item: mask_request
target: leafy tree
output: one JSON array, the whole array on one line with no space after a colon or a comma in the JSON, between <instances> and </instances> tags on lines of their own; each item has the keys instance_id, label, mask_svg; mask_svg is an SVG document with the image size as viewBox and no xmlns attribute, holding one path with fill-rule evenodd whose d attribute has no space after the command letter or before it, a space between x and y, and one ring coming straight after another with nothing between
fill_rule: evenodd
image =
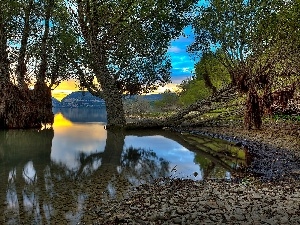
<instances>
[{"instance_id":1,"label":"leafy tree","mask_svg":"<svg viewBox=\"0 0 300 225\"><path fill-rule=\"evenodd\" d=\"M122 96L123 92L134 94L145 92L155 89L158 85L162 85L170 80L170 74L169 70L171 65L170 60L167 54L167 49L171 39L178 36L183 28L188 23L187 16L197 0L153 1L131 0L105 1L88 0L76 0L78 11L78 19L83 37L90 56L88 67L92 69L103 92L103 97L106 103L108 118L108 127L113 126L121 127L125 125L125 120L122 102Z\"/></svg>"},{"instance_id":2,"label":"leafy tree","mask_svg":"<svg viewBox=\"0 0 300 225\"><path fill-rule=\"evenodd\" d=\"M252 125L258 128L261 126L261 116L263 112L263 107L268 108L271 104L268 100L275 89L278 82L279 78L288 78L300 73L296 63L299 58L299 23L296 22L299 18L298 14L299 4L292 1L246 1L238 0L230 1L210 0L208 7L201 7L198 15L193 22L193 26L195 33L195 41L189 48L190 52L199 53L208 52L212 48L221 49L223 54L217 54L218 58L228 70L233 84L238 86L240 91L247 94L247 107L245 117L245 123L249 129ZM295 84L289 87L293 91ZM261 99L266 100L261 103Z\"/></svg>"},{"instance_id":3,"label":"leafy tree","mask_svg":"<svg viewBox=\"0 0 300 225\"><path fill-rule=\"evenodd\" d=\"M211 90L213 94L223 86L231 82L230 76L227 69L220 61L216 56L216 54L223 54L219 51L215 54L212 52L208 52L203 54L200 61L196 64L195 69L195 75L197 80L203 80L205 84L205 86Z\"/></svg>"},{"instance_id":4,"label":"leafy tree","mask_svg":"<svg viewBox=\"0 0 300 225\"><path fill-rule=\"evenodd\" d=\"M214 93L226 84L230 83L230 76L227 69L212 52L208 52L203 54L199 62L195 66L195 75L190 79L184 80L180 85L182 91L180 94L180 100L183 104L188 105L193 103L200 99L203 99ZM222 54L219 52L218 50L218 54Z\"/></svg>"},{"instance_id":5,"label":"leafy tree","mask_svg":"<svg viewBox=\"0 0 300 225\"><path fill-rule=\"evenodd\" d=\"M179 100L182 104L187 105L189 105L195 102L200 99L203 99L211 95L212 93L212 91L208 88L205 85L205 84L204 80L192 79L190 80L181 82L183 83L178 86L184 87L184 88L179 95Z\"/></svg>"},{"instance_id":6,"label":"leafy tree","mask_svg":"<svg viewBox=\"0 0 300 225\"><path fill-rule=\"evenodd\" d=\"M9 70L10 72L10 65L8 51L7 52L8 46L8 42L13 34L11 33L13 32L15 23L14 18L18 10L18 2L14 0L10 1L11 0L4 0L0 2L0 83L2 84L8 82L10 77Z\"/></svg>"},{"instance_id":7,"label":"leafy tree","mask_svg":"<svg viewBox=\"0 0 300 225\"><path fill-rule=\"evenodd\" d=\"M69 14L66 6L66 2L62 0L40 0L36 1L28 0L18 0L6 1L0 1L0 86L0 95L3 96L0 100L0 128L16 128L39 127L43 123L52 123L53 119L51 95L51 88L62 79L67 79L70 71L75 68L70 68L71 55L65 53L70 52L69 47L73 46L77 35L73 30L72 24L69 21ZM31 84L35 84L33 91L28 88Z\"/></svg>"}]
</instances>

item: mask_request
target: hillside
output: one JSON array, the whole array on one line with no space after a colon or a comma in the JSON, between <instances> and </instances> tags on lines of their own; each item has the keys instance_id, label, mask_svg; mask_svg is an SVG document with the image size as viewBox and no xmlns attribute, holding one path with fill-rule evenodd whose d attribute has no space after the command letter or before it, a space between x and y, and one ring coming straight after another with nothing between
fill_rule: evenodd
<instances>
[{"instance_id":1,"label":"hillside","mask_svg":"<svg viewBox=\"0 0 300 225\"><path fill-rule=\"evenodd\" d=\"M101 107L105 106L105 103L103 99L93 96L92 94L86 91L76 91L78 92L73 92L61 100L61 107L66 108L74 108L93 107Z\"/></svg>"},{"instance_id":2,"label":"hillside","mask_svg":"<svg viewBox=\"0 0 300 225\"><path fill-rule=\"evenodd\" d=\"M52 97L52 106L56 108L60 107L61 106L61 102L56 99L57 98Z\"/></svg>"},{"instance_id":3,"label":"hillside","mask_svg":"<svg viewBox=\"0 0 300 225\"><path fill-rule=\"evenodd\" d=\"M52 103L54 108L86 108L86 107L90 108L94 108L105 107L105 103L103 99L94 96L90 93L86 91L76 91L68 95L59 102L56 98L52 98ZM148 95L142 95L141 97L150 102L156 101L161 99L163 95L159 94L152 94ZM139 96L136 95L132 96L126 96L125 99L128 100L136 99Z\"/></svg>"}]
</instances>

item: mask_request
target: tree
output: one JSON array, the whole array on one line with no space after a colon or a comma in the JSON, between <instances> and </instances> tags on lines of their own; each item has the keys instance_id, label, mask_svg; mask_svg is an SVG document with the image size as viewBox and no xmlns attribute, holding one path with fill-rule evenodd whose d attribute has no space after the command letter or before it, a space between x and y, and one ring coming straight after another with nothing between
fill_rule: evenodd
<instances>
[{"instance_id":1,"label":"tree","mask_svg":"<svg viewBox=\"0 0 300 225\"><path fill-rule=\"evenodd\" d=\"M68 15L65 1L61 0L41 0L37 1L25 0L18 0L6 1L0 3L0 74L0 128L26 128L39 127L44 123L53 123L53 119L51 93L52 86L58 83L61 79L66 79L68 74L71 69L68 65L72 56L65 57L64 51L69 47L66 40L71 43L77 35L70 29L71 25L68 22ZM34 84L34 90L28 88Z\"/></svg>"},{"instance_id":2,"label":"tree","mask_svg":"<svg viewBox=\"0 0 300 225\"><path fill-rule=\"evenodd\" d=\"M122 127L126 124L122 102L122 96L123 92L134 94L145 92L155 89L159 85L164 84L170 80L170 60L167 54L167 49L171 39L176 38L188 21L187 16L193 6L197 1L193 0L157 1L128 0L108 1L85 0L76 0L78 13L78 19L83 37L89 53L90 61L88 66L92 69L103 92L102 93L106 104L108 119L108 127Z\"/></svg>"},{"instance_id":3,"label":"tree","mask_svg":"<svg viewBox=\"0 0 300 225\"><path fill-rule=\"evenodd\" d=\"M211 52L205 52L202 56L200 60L195 66L195 75L191 79L187 79L183 81L180 85L182 90L180 94L180 101L184 104L188 105L193 103L200 99L203 99L207 97L212 94L214 94L219 90L225 85L231 82L229 73L227 69L217 58L215 53ZM221 54L220 51L217 51L218 54Z\"/></svg>"},{"instance_id":4,"label":"tree","mask_svg":"<svg viewBox=\"0 0 300 225\"><path fill-rule=\"evenodd\" d=\"M295 66L298 58L299 61L299 26L297 14L299 8L299 4L292 1L245 1L239 0L229 1L211 0L207 7L201 7L198 15L193 22L193 26L195 33L195 41L189 48L190 52L199 53L208 52L212 48L221 49L223 54L217 54L218 58L228 70L233 84L237 86L241 92L247 94L247 108L245 112L245 123L248 128L255 127L260 129L261 123L261 118L264 108L268 108L272 103L270 97L275 89L279 87L282 88L282 83L278 86L278 81L284 79L290 78L299 74L299 68ZM288 88L294 90L295 83ZM297 45L294 48L292 42ZM287 98L292 98L292 94Z\"/></svg>"},{"instance_id":5,"label":"tree","mask_svg":"<svg viewBox=\"0 0 300 225\"><path fill-rule=\"evenodd\" d=\"M212 94L216 93L217 89L218 90L225 85L231 82L230 76L228 71L226 67L219 61L216 55L222 54L219 50L215 53L211 52L205 52L202 56L200 60L195 66L195 75L197 80L203 80L205 84L206 87L211 90Z\"/></svg>"},{"instance_id":6,"label":"tree","mask_svg":"<svg viewBox=\"0 0 300 225\"><path fill-rule=\"evenodd\" d=\"M9 65L8 50L8 46L7 44L10 36L13 29L13 23L12 23L14 15L15 15L16 11L17 2L15 1L3 0L5 1L1 1L0 6L0 84L3 85L3 84L8 82L9 80L9 70L10 72ZM2 85L1 88L3 87Z\"/></svg>"},{"instance_id":7,"label":"tree","mask_svg":"<svg viewBox=\"0 0 300 225\"><path fill-rule=\"evenodd\" d=\"M193 78L194 79L189 79L183 80L181 84L179 85L182 89L182 90L179 94L179 101L184 105L189 105L196 102L198 100L206 98L212 94L211 90L205 86L205 84L204 80L200 80Z\"/></svg>"}]
</instances>

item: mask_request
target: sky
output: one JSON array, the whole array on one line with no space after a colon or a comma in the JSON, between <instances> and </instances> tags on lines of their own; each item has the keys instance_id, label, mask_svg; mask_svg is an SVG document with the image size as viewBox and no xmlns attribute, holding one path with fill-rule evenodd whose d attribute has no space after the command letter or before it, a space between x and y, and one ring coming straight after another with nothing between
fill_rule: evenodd
<instances>
[{"instance_id":1,"label":"sky","mask_svg":"<svg viewBox=\"0 0 300 225\"><path fill-rule=\"evenodd\" d=\"M191 56L187 52L187 47L193 42L194 38L193 36L191 27L186 27L184 31L185 36L181 36L177 39L171 42L171 46L169 48L168 53L170 54L172 62L172 66L171 75L172 83L176 84L180 84L182 80L192 76L192 75L194 71L194 66L195 62L193 61Z\"/></svg>"},{"instance_id":2,"label":"sky","mask_svg":"<svg viewBox=\"0 0 300 225\"><path fill-rule=\"evenodd\" d=\"M170 55L171 59L172 66L171 73L171 81L173 82L163 87L159 87L157 91L154 91L154 93L159 93L163 92L167 89L173 91L177 90L177 85L181 83L185 79L193 75L195 60L194 62L192 58L187 51L187 46L193 42L193 37L191 27L184 28L184 36L180 36L179 38L172 41L168 50L168 54ZM74 91L79 91L73 79L68 81L64 81L52 92L52 96L60 100L67 95Z\"/></svg>"}]
</instances>

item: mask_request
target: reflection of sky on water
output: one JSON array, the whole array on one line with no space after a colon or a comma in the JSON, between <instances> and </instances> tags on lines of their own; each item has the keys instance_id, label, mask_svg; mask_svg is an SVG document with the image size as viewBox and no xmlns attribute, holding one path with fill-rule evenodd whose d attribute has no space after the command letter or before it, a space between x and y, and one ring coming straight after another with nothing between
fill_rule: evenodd
<instances>
[{"instance_id":1,"label":"reflection of sky on water","mask_svg":"<svg viewBox=\"0 0 300 225\"><path fill-rule=\"evenodd\" d=\"M61 163L71 170L76 170L80 165L78 157L81 152L88 154L99 152L103 152L105 148L106 140L106 132L102 123L73 123L65 119L60 113L55 115L54 130L55 135L52 142L51 159L57 163Z\"/></svg>"},{"instance_id":2,"label":"reflection of sky on water","mask_svg":"<svg viewBox=\"0 0 300 225\"><path fill-rule=\"evenodd\" d=\"M132 147L137 148L149 149L156 153L158 158L162 158L169 162L170 170L175 169L170 175L172 175L175 177L184 178L189 177L190 179L194 179L193 173L196 172L199 174L195 179L202 179L202 172L200 169L199 165L195 164L194 161L195 154L187 149L176 142L167 138L166 138L159 135L155 136L146 136L142 137L132 136L126 136L125 140L125 144L124 148Z\"/></svg>"},{"instance_id":3,"label":"reflection of sky on water","mask_svg":"<svg viewBox=\"0 0 300 225\"><path fill-rule=\"evenodd\" d=\"M55 116L54 130L30 131L17 131L0 134L0 148L4 148L4 155L0 162L0 174L4 182L0 183L2 198L0 205L3 209L6 224L78 224L85 215L85 208L88 203L88 199L96 196L105 199L121 197L130 186L153 181L153 179L164 176L171 176L177 178L203 179L203 177L230 177L230 173L218 164L218 160L212 160L203 157L199 154L188 150L183 142L178 143L163 133L151 136L155 132L150 132L149 136L141 136L129 135L124 138L124 134L119 135L112 132L107 133L102 122L85 123L81 122L74 122L65 118L62 114L58 112ZM194 177L195 171L199 175ZM224 160L222 165L228 161ZM105 149L107 143L109 147ZM98 152L102 154L93 154Z\"/></svg>"},{"instance_id":4,"label":"reflection of sky on water","mask_svg":"<svg viewBox=\"0 0 300 225\"><path fill-rule=\"evenodd\" d=\"M57 163L61 163L71 170L76 170L79 168L80 164L78 157L81 152L88 154L99 152L103 152L105 148L107 134L102 123L74 123L68 120L60 113L55 115L54 130L55 134L52 143L51 159ZM193 173L196 172L200 175L195 179L202 179L202 173L199 166L194 163L195 154L174 141L159 135L154 136L145 136L141 137L133 136L126 136L125 141L124 149L129 147L140 148L147 150L151 150L156 153L158 158L162 158L170 163L170 170L174 169L170 175L183 178L185 177L194 178ZM93 166L95 170L101 165L101 161L95 162ZM88 168L83 169L88 171Z\"/></svg>"},{"instance_id":5,"label":"reflection of sky on water","mask_svg":"<svg viewBox=\"0 0 300 225\"><path fill-rule=\"evenodd\" d=\"M33 163L34 162L30 161L24 166L23 173L23 177L25 181L29 184L33 183L36 181L35 177L36 179L36 172L34 168Z\"/></svg>"}]
</instances>

